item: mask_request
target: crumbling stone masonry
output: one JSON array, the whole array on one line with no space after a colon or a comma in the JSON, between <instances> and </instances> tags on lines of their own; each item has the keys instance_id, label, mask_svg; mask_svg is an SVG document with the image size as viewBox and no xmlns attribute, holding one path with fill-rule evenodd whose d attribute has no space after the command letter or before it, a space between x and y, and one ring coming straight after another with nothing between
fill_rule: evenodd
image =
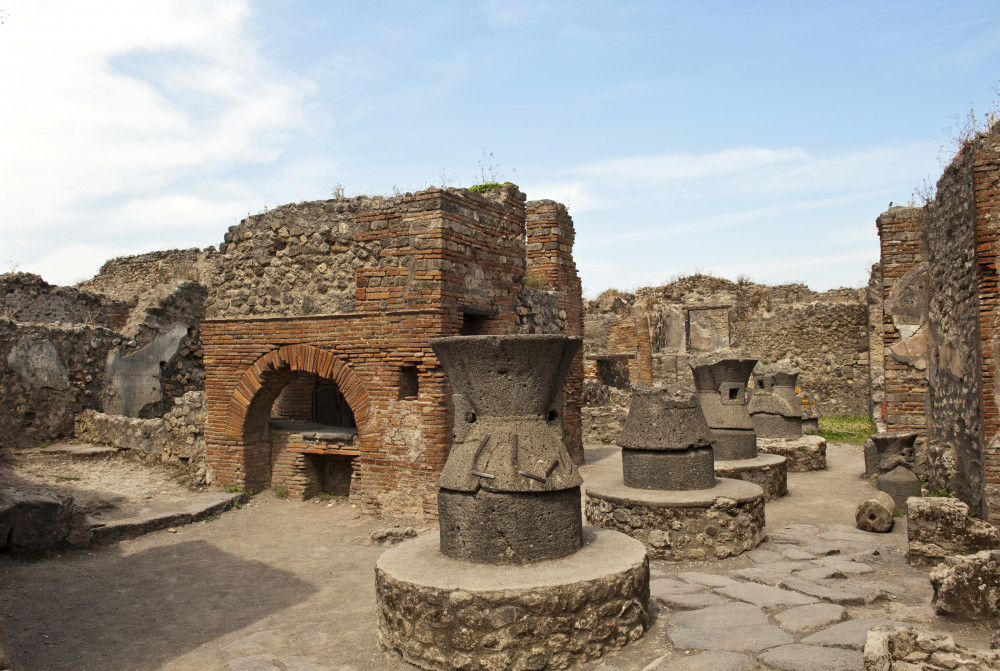
<instances>
[{"instance_id":1,"label":"crumbling stone masonry","mask_svg":"<svg viewBox=\"0 0 1000 671\"><path fill-rule=\"evenodd\" d=\"M1000 524L1000 380L997 363L1000 356L1000 289L997 277L997 256L1000 251L1000 125L969 140L938 180L935 199L922 208L892 208L877 219L882 249L881 269L883 326L882 355L885 379L884 420L886 431L916 431L920 434L914 468L932 490L945 489L986 514L991 522Z\"/></svg>"},{"instance_id":2,"label":"crumbling stone masonry","mask_svg":"<svg viewBox=\"0 0 1000 671\"><path fill-rule=\"evenodd\" d=\"M868 310L863 289L838 289L818 294L801 285L766 286L743 280L739 282L695 274L665 286L641 288L633 294L609 290L585 306L585 370L587 379L627 388L629 382L691 385L688 358L738 347L751 356L767 362L786 361L802 369L801 386L824 414L863 414L869 411ZM627 366L627 376L616 382L607 374L620 364Z\"/></svg>"},{"instance_id":3,"label":"crumbling stone masonry","mask_svg":"<svg viewBox=\"0 0 1000 671\"><path fill-rule=\"evenodd\" d=\"M298 497L320 492L328 457L350 458L352 500L368 509L384 509L412 515L435 515L435 482L447 456L454 419L450 390L428 341L439 336L554 331L580 336L582 309L579 284L571 253L574 231L564 207L551 201L526 202L522 193L508 187L482 196L462 189L431 189L406 196L343 199L287 205L250 218L231 228L217 255L202 328L208 413L207 462L210 477L223 484L259 489L281 485ZM332 403L343 427L356 431L356 439L274 450L270 436L272 415L313 418ZM564 391L563 422L567 445L574 460L583 461L578 412L582 372L577 358ZM557 296L554 308L537 299L544 289Z\"/></svg>"}]
</instances>

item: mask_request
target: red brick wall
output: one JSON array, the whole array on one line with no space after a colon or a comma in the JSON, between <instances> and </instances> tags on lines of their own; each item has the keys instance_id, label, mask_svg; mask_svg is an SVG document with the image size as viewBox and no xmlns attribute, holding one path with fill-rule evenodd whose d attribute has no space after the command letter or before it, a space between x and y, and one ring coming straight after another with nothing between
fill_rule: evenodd
<instances>
[{"instance_id":1,"label":"red brick wall","mask_svg":"<svg viewBox=\"0 0 1000 671\"><path fill-rule=\"evenodd\" d=\"M517 300L528 262L526 244L541 243L542 249L532 249L532 262L563 294L568 330L582 331L580 287L571 256L572 222L561 205L535 207L532 236L527 236L523 195L510 189L484 197L464 191L434 189L401 199L395 206L357 211L354 243L369 246L377 238L380 250L375 260L356 269L356 310L342 315L217 318L206 320L202 329L208 410L207 464L213 477L222 484L248 486L258 491L273 485L276 468L295 494L309 495L316 477L307 458L285 448L272 453L266 423L282 390L305 373L333 380L354 412L358 433L351 500L366 509L390 511L412 516L436 515L436 481L450 447L453 413L450 388L428 342L434 337L458 334L465 313L487 316L480 332L491 334L515 333L518 329ZM575 373L567 387L566 428L579 436L579 400L582 373ZM419 392L415 398L400 398L399 383L402 368L416 369ZM278 410L292 411L306 395L293 385ZM303 310L304 301L289 302L291 310Z\"/></svg>"},{"instance_id":2,"label":"red brick wall","mask_svg":"<svg viewBox=\"0 0 1000 671\"><path fill-rule=\"evenodd\" d=\"M274 403L271 416L277 418L309 421L313 419L313 394L317 386L318 376L313 373L300 373L285 386Z\"/></svg>"},{"instance_id":3,"label":"red brick wall","mask_svg":"<svg viewBox=\"0 0 1000 671\"><path fill-rule=\"evenodd\" d=\"M1000 379L997 366L1000 359L1000 292L997 263L1000 246L1000 128L996 128L991 135L981 141L973 160L973 180L977 251L977 277L980 319L980 354L982 401L982 440L984 447L983 471L989 522L1000 526Z\"/></svg>"},{"instance_id":4,"label":"red brick wall","mask_svg":"<svg viewBox=\"0 0 1000 671\"><path fill-rule=\"evenodd\" d=\"M526 275L548 281L548 286L558 291L558 303L560 310L566 313L565 335L583 336L583 314L582 287L572 255L575 233L572 219L563 205L549 200L528 202L526 210L526 228L527 240ZM564 397L563 425L565 442L572 458L578 465L584 462L581 420L582 393L584 374L582 345L571 365L563 391Z\"/></svg>"},{"instance_id":5,"label":"red brick wall","mask_svg":"<svg viewBox=\"0 0 1000 671\"><path fill-rule=\"evenodd\" d=\"M925 401L928 385L925 373L911 364L900 361L892 356L892 347L901 340L901 334L894 324L891 315L887 310L883 317L883 331L882 340L885 375L885 421L888 431L916 431L922 436L926 435L926 412ZM894 208L882 214L877 221L881 247L883 305L890 298L897 283L904 275L918 264L926 260L926 253L921 226L924 210L916 208Z\"/></svg>"}]
</instances>

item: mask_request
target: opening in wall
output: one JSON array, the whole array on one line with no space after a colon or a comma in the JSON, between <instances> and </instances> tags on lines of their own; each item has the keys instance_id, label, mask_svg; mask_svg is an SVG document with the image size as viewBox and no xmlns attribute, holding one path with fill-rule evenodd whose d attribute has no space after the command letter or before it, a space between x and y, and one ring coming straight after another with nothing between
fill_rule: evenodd
<instances>
[{"instance_id":1,"label":"opening in wall","mask_svg":"<svg viewBox=\"0 0 1000 671\"><path fill-rule=\"evenodd\" d=\"M418 382L419 378L417 366L404 366L400 369L398 385L398 400L411 399L416 399L419 393Z\"/></svg>"},{"instance_id":2,"label":"opening in wall","mask_svg":"<svg viewBox=\"0 0 1000 671\"><path fill-rule=\"evenodd\" d=\"M463 313L463 317L462 324L459 331L459 335L480 335L485 333L486 315Z\"/></svg>"}]
</instances>

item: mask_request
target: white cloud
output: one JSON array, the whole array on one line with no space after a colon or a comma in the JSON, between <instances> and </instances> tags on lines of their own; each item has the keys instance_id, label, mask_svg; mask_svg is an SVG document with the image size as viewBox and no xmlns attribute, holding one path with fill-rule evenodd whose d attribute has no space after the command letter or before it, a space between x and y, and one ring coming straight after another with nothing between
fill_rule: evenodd
<instances>
[{"instance_id":1,"label":"white cloud","mask_svg":"<svg viewBox=\"0 0 1000 671\"><path fill-rule=\"evenodd\" d=\"M22 268L37 267L54 244L84 244L91 226L121 225L122 248L141 246L144 234L162 230L171 214L191 221L224 216L226 224L241 213L229 194L212 197L198 192L198 185L240 164L273 162L304 121L304 106L313 88L310 81L274 70L261 56L247 28L252 15L247 0L221 0L209 3L186 0L105 0L83 3L72 0L17 0L10 2L0 41L0 154L0 233L30 233L36 241L22 240L16 249ZM41 240L59 229L60 240Z\"/></svg>"}]
</instances>

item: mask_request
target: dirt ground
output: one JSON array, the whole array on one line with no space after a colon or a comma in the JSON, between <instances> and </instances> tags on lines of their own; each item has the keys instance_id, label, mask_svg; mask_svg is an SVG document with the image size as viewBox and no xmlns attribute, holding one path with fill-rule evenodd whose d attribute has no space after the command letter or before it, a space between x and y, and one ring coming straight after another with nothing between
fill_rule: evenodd
<instances>
[{"instance_id":1,"label":"dirt ground","mask_svg":"<svg viewBox=\"0 0 1000 671\"><path fill-rule=\"evenodd\" d=\"M214 519L96 549L72 550L33 561L0 555L0 610L18 669L24 671L97 670L342 671L414 668L381 652L376 644L373 564L385 548L365 543L370 532L392 526L394 522L362 514L344 500L293 502L263 492L246 505ZM773 533L787 527L824 529L853 524L855 507L872 487L858 476L864 468L860 446L830 445L828 471L789 475L789 497L767 504L767 529ZM78 488L99 501L122 495L115 516L151 503L173 505L187 491L172 474L117 460L56 461L17 473L22 479ZM909 568L904 559L906 541L905 522L890 534L873 536L872 544L889 560L880 564L878 579L896 585L900 592L890 603L849 609L855 618L867 608L913 624L919 629L950 632L963 645L986 648L995 623L959 622L935 617L930 607L931 589L924 571ZM651 629L642 640L601 660L610 668L641 669L671 653L664 614L655 611ZM651 562L653 574L669 575L682 571L722 572L755 564L748 556L721 561L690 563ZM590 446L584 478L595 478L621 467L617 448Z\"/></svg>"}]
</instances>

